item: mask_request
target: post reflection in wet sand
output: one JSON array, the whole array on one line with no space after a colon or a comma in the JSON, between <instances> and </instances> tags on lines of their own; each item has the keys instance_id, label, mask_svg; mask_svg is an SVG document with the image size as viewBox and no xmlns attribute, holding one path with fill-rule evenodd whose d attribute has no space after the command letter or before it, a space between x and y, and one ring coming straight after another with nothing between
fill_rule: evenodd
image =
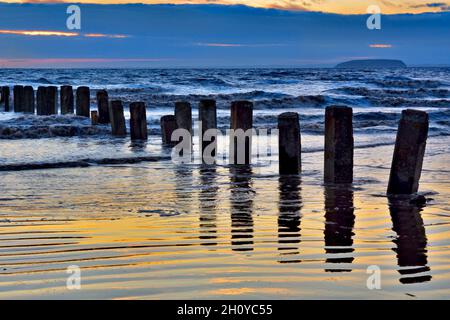
<instances>
[{"instance_id":1,"label":"post reflection in wet sand","mask_svg":"<svg viewBox=\"0 0 450 320\"><path fill-rule=\"evenodd\" d=\"M193 175L193 171L190 165L184 164L177 164L174 171L175 175L175 196L176 206L177 210L187 213L191 212L192 197Z\"/></svg>"},{"instance_id":2,"label":"post reflection in wet sand","mask_svg":"<svg viewBox=\"0 0 450 320\"><path fill-rule=\"evenodd\" d=\"M298 257L299 253L299 249L298 245L301 241L300 236L300 211L302 206L302 202L300 193L301 187L300 189L301 178L297 175L287 175L279 177L279 205L278 228L278 250L280 251L281 259L277 262L282 263L298 263L302 261Z\"/></svg>"},{"instance_id":3,"label":"post reflection in wet sand","mask_svg":"<svg viewBox=\"0 0 450 320\"><path fill-rule=\"evenodd\" d=\"M199 226L200 232L199 239L202 240L201 245L208 246L213 246L218 245L216 241L217 237L216 215L217 213L217 195L219 188L217 184L217 178L216 167L213 165L204 165L206 164L200 166L199 170L201 187L198 198L199 198L199 207L200 211L199 222Z\"/></svg>"},{"instance_id":4,"label":"post reflection in wet sand","mask_svg":"<svg viewBox=\"0 0 450 320\"><path fill-rule=\"evenodd\" d=\"M353 238L354 234L353 230L355 221L353 198L354 195L350 185L326 185L324 194L325 196L325 225L324 230L325 246L325 250L327 257L325 262L328 264L352 264L354 257ZM330 272L350 272L353 270L345 266L337 268L326 268L325 271Z\"/></svg>"},{"instance_id":5,"label":"post reflection in wet sand","mask_svg":"<svg viewBox=\"0 0 450 320\"><path fill-rule=\"evenodd\" d=\"M250 165L236 165L230 167L230 188L231 194L230 198L231 210L231 246L233 251L253 251L253 219L252 215L253 211L253 200L255 192L252 186L252 170Z\"/></svg>"},{"instance_id":6,"label":"post reflection in wet sand","mask_svg":"<svg viewBox=\"0 0 450 320\"><path fill-rule=\"evenodd\" d=\"M432 277L425 273L431 271L427 264L427 241L424 224L420 213L424 205L413 203L409 197L399 198L389 197L389 208L394 230L398 237L392 241L398 246L394 250L397 254L398 266L401 277L399 281L404 284L420 283L430 281Z\"/></svg>"}]
</instances>

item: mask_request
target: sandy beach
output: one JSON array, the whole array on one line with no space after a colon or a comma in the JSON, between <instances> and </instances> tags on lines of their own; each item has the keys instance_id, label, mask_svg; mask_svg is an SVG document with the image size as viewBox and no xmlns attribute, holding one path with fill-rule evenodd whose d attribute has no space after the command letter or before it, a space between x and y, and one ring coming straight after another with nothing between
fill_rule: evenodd
<instances>
[{"instance_id":1,"label":"sandy beach","mask_svg":"<svg viewBox=\"0 0 450 320\"><path fill-rule=\"evenodd\" d=\"M406 206L414 218L401 227L395 226L385 193L393 145L356 149L355 154L355 182L351 188L326 188L322 183L322 152L304 153L301 179L279 180L276 163L251 169L252 173L234 170L224 166L204 168L198 165L180 166L167 162L83 168L1 172L1 265L0 298L158 298L225 298L270 298L388 299L441 298L449 294L449 209L450 183L447 165L449 158L449 138L429 139L429 151L426 155L420 190L429 199L424 208L413 205ZM83 268L82 291L68 291L66 287L67 267L74 264ZM376 264L382 271L382 291L366 289L366 268Z\"/></svg>"}]
</instances>

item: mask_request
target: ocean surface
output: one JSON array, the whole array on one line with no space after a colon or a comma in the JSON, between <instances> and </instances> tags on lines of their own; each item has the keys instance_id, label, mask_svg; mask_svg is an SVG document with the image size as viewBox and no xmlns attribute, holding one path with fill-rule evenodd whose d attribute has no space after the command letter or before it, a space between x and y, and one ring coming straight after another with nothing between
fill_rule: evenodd
<instances>
[{"instance_id":1,"label":"ocean surface","mask_svg":"<svg viewBox=\"0 0 450 320\"><path fill-rule=\"evenodd\" d=\"M125 116L129 120L128 103L145 100L150 137L147 143L131 143L129 138L111 138L108 126L91 126L89 119L73 116L38 116L0 111L0 298L318 298L352 298L383 299L448 298L450 289L450 68L410 68L395 70L291 69L35 69L0 69L0 85L80 85L91 87L91 109L96 109L95 93L96 89L108 89L109 98L125 101ZM207 167L198 164L178 165L169 160L170 150L161 147L159 120L162 115L173 114L174 101L191 101L195 120L198 100L211 97L217 100L219 129L229 128L231 101L244 99L254 101L254 126L258 129L275 129L277 115L288 110L300 113L303 171L301 177L279 178L276 152L254 160L251 167L237 169L219 161L217 166ZM427 201L423 203L387 199L385 194L400 111L411 108L427 111L430 117L430 129L420 191ZM322 185L324 108L330 105L353 106L355 143L355 181L352 186L334 187ZM42 163L64 164L81 160L90 162L90 167L31 170L12 170ZM67 267L80 266L82 274L82 290L70 290L66 287ZM381 290L371 290L367 287L370 265L381 269ZM113 165L101 164L104 159L138 158L145 156L161 157L160 161L132 163L121 161ZM226 137L219 141L219 157L227 151ZM194 150L198 150L198 137L194 137ZM254 144L268 140L257 136ZM276 139L269 143L276 151Z\"/></svg>"}]
</instances>

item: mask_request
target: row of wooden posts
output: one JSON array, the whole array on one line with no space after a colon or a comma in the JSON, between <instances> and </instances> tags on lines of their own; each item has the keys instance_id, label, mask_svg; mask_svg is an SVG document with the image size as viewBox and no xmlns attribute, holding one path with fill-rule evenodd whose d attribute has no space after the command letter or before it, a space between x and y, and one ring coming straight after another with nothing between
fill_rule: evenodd
<instances>
[{"instance_id":1,"label":"row of wooden posts","mask_svg":"<svg viewBox=\"0 0 450 320\"><path fill-rule=\"evenodd\" d=\"M388 189L388 194L411 194L417 192L421 173L429 124L428 113L421 111L408 109L403 111L399 125L390 174ZM352 108L341 106L326 107L325 119L324 183L353 183L353 158L354 148ZM91 117L93 123L111 124L111 131L114 136L127 136L123 105L120 100L113 100L109 102L106 90L97 90L98 111L90 111L90 89L83 86L76 89L76 114L80 116ZM294 112L288 112L278 115L279 153L279 174L299 174L301 170L301 143L299 114ZM187 130L192 134L192 108L190 102L176 102L174 115L163 115L160 120L162 143L167 146L174 146L178 141L172 141L172 133L179 128ZM204 141L204 133L210 129L217 129L217 112L215 100L200 100L198 107L198 119L202 124L200 136L200 152L202 157L206 147L212 143L216 144L215 139ZM129 104L130 116L130 135L132 140L147 140L148 136L147 130L146 107L144 102L133 102ZM253 128L253 103L248 101L233 101L231 105L231 129L246 131ZM57 86L38 87L36 98L37 115L57 114ZM30 86L14 86L14 111L35 113L34 89ZM61 114L74 114L74 94L71 86L62 86L60 90L60 104ZM251 164L251 140L245 140L243 161L237 161L238 153L237 139L235 139L231 148L233 152L230 156L234 163ZM1 101L5 104L5 110L9 112L9 87L1 87ZM212 155L215 156L216 146Z\"/></svg>"}]
</instances>

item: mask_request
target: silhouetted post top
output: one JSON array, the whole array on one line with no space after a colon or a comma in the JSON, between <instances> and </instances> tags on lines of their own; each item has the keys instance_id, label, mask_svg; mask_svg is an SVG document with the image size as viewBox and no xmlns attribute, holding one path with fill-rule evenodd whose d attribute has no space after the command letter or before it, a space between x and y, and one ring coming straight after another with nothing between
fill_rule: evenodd
<instances>
[{"instance_id":1,"label":"silhouetted post top","mask_svg":"<svg viewBox=\"0 0 450 320\"><path fill-rule=\"evenodd\" d=\"M89 117L90 115L90 89L85 86L81 86L77 88L76 93L76 114L80 116Z\"/></svg>"},{"instance_id":2,"label":"silhouetted post top","mask_svg":"<svg viewBox=\"0 0 450 320\"><path fill-rule=\"evenodd\" d=\"M192 133L192 108L190 103L185 101L179 101L175 102L175 116L177 123L178 128L184 129L190 131L188 132Z\"/></svg>"},{"instance_id":3,"label":"silhouetted post top","mask_svg":"<svg viewBox=\"0 0 450 320\"><path fill-rule=\"evenodd\" d=\"M35 112L35 103L34 90L32 86L25 86L23 90L23 103L22 101L23 107L23 112L34 114Z\"/></svg>"},{"instance_id":4,"label":"silhouetted post top","mask_svg":"<svg viewBox=\"0 0 450 320\"><path fill-rule=\"evenodd\" d=\"M47 98L46 96L47 102L48 114L57 114L57 104L58 88L55 86L48 86L47 89Z\"/></svg>"},{"instance_id":5,"label":"silhouetted post top","mask_svg":"<svg viewBox=\"0 0 450 320\"><path fill-rule=\"evenodd\" d=\"M353 154L354 150L353 129L352 119L353 115L352 108L344 106L331 106L326 108L325 117L325 143L324 166L324 181L327 183L352 183L353 179Z\"/></svg>"},{"instance_id":6,"label":"silhouetted post top","mask_svg":"<svg viewBox=\"0 0 450 320\"><path fill-rule=\"evenodd\" d=\"M24 96L23 98L24 92L24 87L21 85L14 85L13 90L13 96L14 108L14 112L23 112L23 102Z\"/></svg>"},{"instance_id":7,"label":"silhouetted post top","mask_svg":"<svg viewBox=\"0 0 450 320\"><path fill-rule=\"evenodd\" d=\"M119 136L126 136L126 127L123 107L122 102L123 101L118 100L114 100L110 102L109 108L111 124L111 129L112 135Z\"/></svg>"},{"instance_id":8,"label":"silhouetted post top","mask_svg":"<svg viewBox=\"0 0 450 320\"><path fill-rule=\"evenodd\" d=\"M102 124L106 124L110 122L109 112L108 105L108 94L106 90L98 90L96 94L98 109L98 122Z\"/></svg>"},{"instance_id":9,"label":"silhouetted post top","mask_svg":"<svg viewBox=\"0 0 450 320\"><path fill-rule=\"evenodd\" d=\"M301 169L301 143L300 132L299 117L298 113L292 112L287 112L279 115L278 118L279 140L279 170L280 174L298 174Z\"/></svg>"},{"instance_id":10,"label":"silhouetted post top","mask_svg":"<svg viewBox=\"0 0 450 320\"><path fill-rule=\"evenodd\" d=\"M130 135L132 140L147 140L148 136L147 129L146 110L144 102L134 102L129 105L130 113Z\"/></svg>"},{"instance_id":11,"label":"silhouetted post top","mask_svg":"<svg viewBox=\"0 0 450 320\"><path fill-rule=\"evenodd\" d=\"M163 115L160 120L161 132L162 142L163 146L174 146L176 143L176 141L171 141L172 134L177 128L176 120L174 115Z\"/></svg>"},{"instance_id":12,"label":"silhouetted post top","mask_svg":"<svg viewBox=\"0 0 450 320\"><path fill-rule=\"evenodd\" d=\"M242 100L238 101L233 101L231 104L231 129L240 129L247 130L253 128L253 103L249 101Z\"/></svg>"},{"instance_id":13,"label":"silhouetted post top","mask_svg":"<svg viewBox=\"0 0 450 320\"><path fill-rule=\"evenodd\" d=\"M231 129L235 131L239 129L243 130L245 133L253 127L253 103L248 101L233 101L231 104ZM240 137L234 132L230 132L230 152L229 156L230 164L245 164L247 165L251 163L251 150L252 152L251 143L252 133L248 136Z\"/></svg>"},{"instance_id":14,"label":"silhouetted post top","mask_svg":"<svg viewBox=\"0 0 450 320\"><path fill-rule=\"evenodd\" d=\"M55 114L57 113L56 104L57 93L57 89L55 86L45 87L40 86L39 88L38 86L36 101L37 99L37 114L40 115L50 115Z\"/></svg>"},{"instance_id":15,"label":"silhouetted post top","mask_svg":"<svg viewBox=\"0 0 450 320\"><path fill-rule=\"evenodd\" d=\"M429 126L429 118L427 113L422 111L408 109L402 111L402 115L399 124L394 152L390 174L389 182L387 194L412 194L418 191L419 184L422 168Z\"/></svg>"},{"instance_id":16,"label":"silhouetted post top","mask_svg":"<svg viewBox=\"0 0 450 320\"><path fill-rule=\"evenodd\" d=\"M10 111L9 104L10 93L10 89L9 86L3 86L2 89L2 101L4 104L4 110L6 111Z\"/></svg>"},{"instance_id":17,"label":"silhouetted post top","mask_svg":"<svg viewBox=\"0 0 450 320\"><path fill-rule=\"evenodd\" d=\"M217 131L213 132L211 131L217 129L217 116L216 101L212 99L205 99L200 101L198 107L198 118L201 124L201 132L199 136L200 148L200 155L204 163L212 164L216 155L217 141L216 143ZM207 149L208 145L210 147ZM207 134L207 137L204 136Z\"/></svg>"},{"instance_id":18,"label":"silhouetted post top","mask_svg":"<svg viewBox=\"0 0 450 320\"><path fill-rule=\"evenodd\" d=\"M60 102L61 114L73 114L74 112L74 99L73 90L72 86L65 85L60 87Z\"/></svg>"}]
</instances>

